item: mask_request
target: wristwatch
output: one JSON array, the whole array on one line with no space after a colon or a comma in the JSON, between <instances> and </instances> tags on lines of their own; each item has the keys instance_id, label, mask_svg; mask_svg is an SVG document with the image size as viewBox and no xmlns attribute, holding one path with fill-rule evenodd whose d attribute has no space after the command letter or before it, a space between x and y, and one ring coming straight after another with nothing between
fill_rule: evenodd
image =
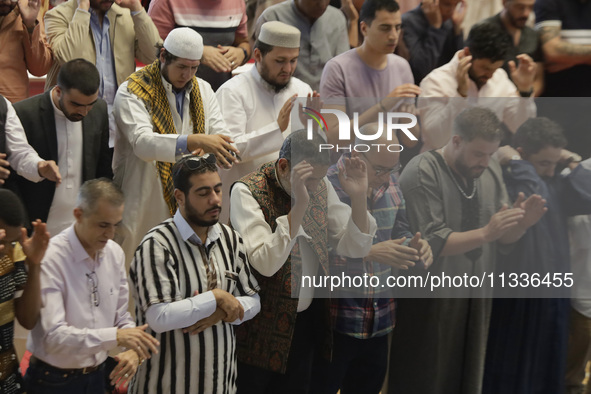
<instances>
[{"instance_id":1,"label":"wristwatch","mask_svg":"<svg viewBox=\"0 0 591 394\"><path fill-rule=\"evenodd\" d=\"M245 63L248 62L249 58L248 53L246 49L242 47L239 48L242 49L242 50L244 54L244 59L241 65L247 64Z\"/></svg>"},{"instance_id":2,"label":"wristwatch","mask_svg":"<svg viewBox=\"0 0 591 394\"><path fill-rule=\"evenodd\" d=\"M532 95L534 90L533 87L528 91L519 91L519 93L521 97L528 98Z\"/></svg>"}]
</instances>

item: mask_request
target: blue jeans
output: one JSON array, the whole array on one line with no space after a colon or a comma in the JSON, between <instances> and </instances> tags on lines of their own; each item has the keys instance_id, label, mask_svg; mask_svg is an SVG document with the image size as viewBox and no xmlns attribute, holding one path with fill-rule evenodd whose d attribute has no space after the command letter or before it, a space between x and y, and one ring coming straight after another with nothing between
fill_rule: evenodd
<instances>
[{"instance_id":1,"label":"blue jeans","mask_svg":"<svg viewBox=\"0 0 591 394\"><path fill-rule=\"evenodd\" d=\"M66 370L61 371L43 363L34 363L29 366L25 375L25 383L28 394L105 394L106 390L104 372L104 366L93 372L86 374L69 372Z\"/></svg>"}]
</instances>

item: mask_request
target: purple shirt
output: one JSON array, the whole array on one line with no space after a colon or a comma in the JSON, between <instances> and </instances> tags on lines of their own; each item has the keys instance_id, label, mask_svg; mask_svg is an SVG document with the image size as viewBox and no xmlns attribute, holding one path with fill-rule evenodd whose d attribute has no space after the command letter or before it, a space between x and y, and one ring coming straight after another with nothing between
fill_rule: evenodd
<instances>
[{"instance_id":1,"label":"purple shirt","mask_svg":"<svg viewBox=\"0 0 591 394\"><path fill-rule=\"evenodd\" d=\"M361 112L376 104L398 86L408 83L415 83L409 63L402 57L389 53L387 66L381 70L374 69L365 64L357 53L357 49L352 49L331 59L326 65L323 71L320 84L320 95L323 99L336 98L343 98L343 100L330 101L331 104L346 105L349 115L354 111ZM345 101L344 98L368 98L364 100L357 99Z\"/></svg>"}]
</instances>

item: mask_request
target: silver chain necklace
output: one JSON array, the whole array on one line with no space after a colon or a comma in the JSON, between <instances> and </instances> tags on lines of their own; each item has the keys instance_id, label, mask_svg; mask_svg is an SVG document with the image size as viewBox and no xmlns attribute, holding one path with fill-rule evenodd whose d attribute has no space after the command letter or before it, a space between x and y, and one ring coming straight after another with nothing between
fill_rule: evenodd
<instances>
[{"instance_id":1,"label":"silver chain necklace","mask_svg":"<svg viewBox=\"0 0 591 394\"><path fill-rule=\"evenodd\" d=\"M458 182L447 162L445 158L445 148L446 147L442 148L442 156L448 172L453 181L457 188L464 198L470 200L475 196L476 190L476 186L474 181L473 180L472 191L470 195L466 194L463 189Z\"/></svg>"}]
</instances>

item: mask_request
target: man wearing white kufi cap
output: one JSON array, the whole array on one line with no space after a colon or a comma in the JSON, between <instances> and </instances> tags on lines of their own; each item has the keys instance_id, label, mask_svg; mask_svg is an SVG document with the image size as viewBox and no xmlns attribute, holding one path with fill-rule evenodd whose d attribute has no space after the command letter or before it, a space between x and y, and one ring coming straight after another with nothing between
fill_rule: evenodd
<instances>
[{"instance_id":1,"label":"man wearing white kufi cap","mask_svg":"<svg viewBox=\"0 0 591 394\"><path fill-rule=\"evenodd\" d=\"M300 44L300 33L298 29L281 22L273 21L264 24L254 47L255 66L248 72L238 75L222 85L215 94L222 109L229 133L241 153L241 161L229 170L220 172L224 189L223 195L228 195L232 183L256 169L261 165L278 157L278 153L285 138L294 129L303 128L302 124L290 126L290 115L296 97L305 97L318 96L308 84L292 76L297 66ZM229 213L228 204L230 199L226 198L221 221L226 221Z\"/></svg>"},{"instance_id":2,"label":"man wearing white kufi cap","mask_svg":"<svg viewBox=\"0 0 591 394\"><path fill-rule=\"evenodd\" d=\"M124 250L129 262L144 235L153 227L174 215L177 207L173 194L171 167L182 155L192 153L214 153L220 165L229 166L236 160L230 152L239 152L230 145L231 139L225 135L226 127L210 84L194 76L203 52L202 37L190 28L179 28L171 31L159 52L159 59L133 74L120 86L115 99L114 113L118 129L115 143L114 162L114 180L124 191L126 208L117 238Z\"/></svg>"}]
</instances>

